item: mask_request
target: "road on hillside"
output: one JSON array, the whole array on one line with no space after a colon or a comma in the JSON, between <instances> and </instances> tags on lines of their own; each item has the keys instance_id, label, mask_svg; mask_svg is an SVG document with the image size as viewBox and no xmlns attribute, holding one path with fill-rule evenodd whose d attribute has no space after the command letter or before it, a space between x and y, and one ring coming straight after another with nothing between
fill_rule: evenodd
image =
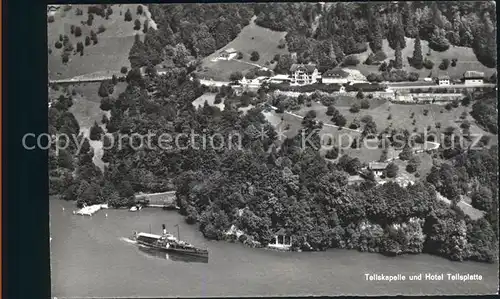
<instances>
[{"instance_id":1,"label":"road on hillside","mask_svg":"<svg viewBox=\"0 0 500 299\"><path fill-rule=\"evenodd\" d=\"M487 83L471 85L460 84L452 85L441 85L443 86L429 84L427 85L412 85L411 83L407 83L397 84L397 85L393 83L394 84L386 84L389 88L393 90L410 89L426 89L430 88L435 89L453 89L470 88L495 87L496 85L491 83Z\"/></svg>"},{"instance_id":2,"label":"road on hillside","mask_svg":"<svg viewBox=\"0 0 500 299\"><path fill-rule=\"evenodd\" d=\"M232 82L228 81L216 81L212 80L200 79L200 84L208 86L215 86L220 87L226 85L228 85Z\"/></svg>"},{"instance_id":3,"label":"road on hillside","mask_svg":"<svg viewBox=\"0 0 500 299\"><path fill-rule=\"evenodd\" d=\"M363 132L361 130L346 128L348 127L340 127L336 125L331 124L323 123L323 126L337 128L341 128L342 130L346 130L358 133L359 133ZM287 111L283 112L289 115L293 116L300 119L303 119L304 117L294 113ZM275 111L279 108L273 106L269 106Z\"/></svg>"}]
</instances>

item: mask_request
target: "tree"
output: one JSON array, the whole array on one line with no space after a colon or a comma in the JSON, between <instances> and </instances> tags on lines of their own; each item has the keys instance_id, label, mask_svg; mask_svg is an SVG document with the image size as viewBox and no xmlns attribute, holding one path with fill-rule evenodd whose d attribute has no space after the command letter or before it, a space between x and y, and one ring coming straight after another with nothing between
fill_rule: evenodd
<instances>
[{"instance_id":1,"label":"tree","mask_svg":"<svg viewBox=\"0 0 500 299\"><path fill-rule=\"evenodd\" d=\"M93 21L94 17L93 14L88 14L88 18L86 23L87 23L88 26L92 26Z\"/></svg>"},{"instance_id":2,"label":"tree","mask_svg":"<svg viewBox=\"0 0 500 299\"><path fill-rule=\"evenodd\" d=\"M188 50L184 44L180 43L175 46L173 60L176 66L181 67L185 67L187 66L189 62L189 58L190 54Z\"/></svg>"},{"instance_id":3,"label":"tree","mask_svg":"<svg viewBox=\"0 0 500 299\"><path fill-rule=\"evenodd\" d=\"M112 6L108 6L106 10L106 18L108 19L111 14L112 16L113 11L111 7Z\"/></svg>"},{"instance_id":4,"label":"tree","mask_svg":"<svg viewBox=\"0 0 500 299\"><path fill-rule=\"evenodd\" d=\"M430 7L431 11L431 18L430 20L432 25L434 25L434 28L443 28L444 26L442 14L438 6L438 4L433 2Z\"/></svg>"},{"instance_id":5,"label":"tree","mask_svg":"<svg viewBox=\"0 0 500 299\"><path fill-rule=\"evenodd\" d=\"M498 130L498 125L497 127L498 122L497 113L497 104L496 95L492 94L485 96L479 100L475 102L472 106L472 110L470 114L476 121L479 124L487 129L491 133L497 134Z\"/></svg>"},{"instance_id":6,"label":"tree","mask_svg":"<svg viewBox=\"0 0 500 299\"><path fill-rule=\"evenodd\" d=\"M370 115L365 115L361 118L361 122L366 123L373 121L373 117Z\"/></svg>"},{"instance_id":7,"label":"tree","mask_svg":"<svg viewBox=\"0 0 500 299\"><path fill-rule=\"evenodd\" d=\"M379 162L385 162L387 160L388 156L388 152L387 148L384 148L382 151L381 155L379 159Z\"/></svg>"},{"instance_id":8,"label":"tree","mask_svg":"<svg viewBox=\"0 0 500 299\"><path fill-rule=\"evenodd\" d=\"M106 97L114 92L114 87L112 83L110 81L106 80L101 82L98 92L98 95L101 97Z\"/></svg>"},{"instance_id":9,"label":"tree","mask_svg":"<svg viewBox=\"0 0 500 299\"><path fill-rule=\"evenodd\" d=\"M89 184L84 188L82 188L82 191L78 196L77 202L78 206L86 205L90 205L102 203L103 200L100 187L99 185L93 182Z\"/></svg>"},{"instance_id":10,"label":"tree","mask_svg":"<svg viewBox=\"0 0 500 299\"><path fill-rule=\"evenodd\" d=\"M98 43L98 38L96 33L92 30L91 29L90 36L91 40L92 40L94 45Z\"/></svg>"},{"instance_id":11,"label":"tree","mask_svg":"<svg viewBox=\"0 0 500 299\"><path fill-rule=\"evenodd\" d=\"M415 67L417 69L422 69L423 65L423 56L422 52L421 41L419 36L418 34L415 40L413 55L412 60L411 58L412 66Z\"/></svg>"},{"instance_id":12,"label":"tree","mask_svg":"<svg viewBox=\"0 0 500 299\"><path fill-rule=\"evenodd\" d=\"M493 196L492 192L488 187L484 186L480 186L477 190L473 192L471 197L472 201L472 206L480 210L489 212L492 210L493 204Z\"/></svg>"},{"instance_id":13,"label":"tree","mask_svg":"<svg viewBox=\"0 0 500 299\"><path fill-rule=\"evenodd\" d=\"M466 97L462 98L461 103L462 106L468 107L470 104L471 100L469 96L464 96Z\"/></svg>"},{"instance_id":14,"label":"tree","mask_svg":"<svg viewBox=\"0 0 500 299\"><path fill-rule=\"evenodd\" d=\"M408 80L411 81L417 81L419 78L419 74L416 72L411 72L408 77Z\"/></svg>"},{"instance_id":15,"label":"tree","mask_svg":"<svg viewBox=\"0 0 500 299\"><path fill-rule=\"evenodd\" d=\"M387 39L390 47L395 50L398 43L402 50L406 47L405 34L404 27L402 23L401 17L397 17L397 19L393 22L392 27L390 24L389 30L387 35Z\"/></svg>"},{"instance_id":16,"label":"tree","mask_svg":"<svg viewBox=\"0 0 500 299\"><path fill-rule=\"evenodd\" d=\"M128 10L127 8L126 14L125 12L124 20L127 22L132 21L132 15L129 8Z\"/></svg>"},{"instance_id":17,"label":"tree","mask_svg":"<svg viewBox=\"0 0 500 299\"><path fill-rule=\"evenodd\" d=\"M241 72L237 71L230 74L230 80L233 81L238 81L242 79L243 78L243 74Z\"/></svg>"},{"instance_id":18,"label":"tree","mask_svg":"<svg viewBox=\"0 0 500 299\"><path fill-rule=\"evenodd\" d=\"M332 105L331 105L329 106L328 106L327 110L326 115L333 116L336 114L338 114L338 110Z\"/></svg>"},{"instance_id":19,"label":"tree","mask_svg":"<svg viewBox=\"0 0 500 299\"><path fill-rule=\"evenodd\" d=\"M395 57L394 68L398 69L402 69L403 66L402 57L401 47L399 42L396 43L395 53Z\"/></svg>"},{"instance_id":20,"label":"tree","mask_svg":"<svg viewBox=\"0 0 500 299\"><path fill-rule=\"evenodd\" d=\"M137 15L142 15L143 11L143 9L142 5L138 5L137 8L137 12L136 10Z\"/></svg>"},{"instance_id":21,"label":"tree","mask_svg":"<svg viewBox=\"0 0 500 299\"><path fill-rule=\"evenodd\" d=\"M491 68L497 67L496 66L497 51L496 46L496 26L494 26L488 12L483 12L481 18L481 25L478 25L473 35L473 42L472 46L473 50L476 55L477 59L484 65Z\"/></svg>"},{"instance_id":22,"label":"tree","mask_svg":"<svg viewBox=\"0 0 500 299\"><path fill-rule=\"evenodd\" d=\"M220 104L222 102L223 96L219 93L217 93L214 100L214 104Z\"/></svg>"},{"instance_id":23,"label":"tree","mask_svg":"<svg viewBox=\"0 0 500 299\"><path fill-rule=\"evenodd\" d=\"M492 74L489 79L490 83L492 83L496 84L497 82L497 74L496 72Z\"/></svg>"},{"instance_id":24,"label":"tree","mask_svg":"<svg viewBox=\"0 0 500 299\"><path fill-rule=\"evenodd\" d=\"M379 68L379 71L384 72L387 70L387 64L386 62L382 62Z\"/></svg>"},{"instance_id":25,"label":"tree","mask_svg":"<svg viewBox=\"0 0 500 299\"><path fill-rule=\"evenodd\" d=\"M423 64L426 69L432 69L434 65L435 64L431 61L433 60L430 60L426 58L427 59L425 59Z\"/></svg>"},{"instance_id":26,"label":"tree","mask_svg":"<svg viewBox=\"0 0 500 299\"><path fill-rule=\"evenodd\" d=\"M89 46L91 44L91 40L89 36L86 36L85 39L85 46Z\"/></svg>"},{"instance_id":27,"label":"tree","mask_svg":"<svg viewBox=\"0 0 500 299\"><path fill-rule=\"evenodd\" d=\"M399 167L393 162L392 162L388 164L386 169L385 172L386 176L389 178L395 178L397 176L399 169Z\"/></svg>"},{"instance_id":28,"label":"tree","mask_svg":"<svg viewBox=\"0 0 500 299\"><path fill-rule=\"evenodd\" d=\"M347 121L346 119L342 114L338 113L337 115L332 118L332 120L336 126L342 127L346 125Z\"/></svg>"},{"instance_id":29,"label":"tree","mask_svg":"<svg viewBox=\"0 0 500 299\"><path fill-rule=\"evenodd\" d=\"M134 28L132 29L136 30L140 30L141 26L141 23L137 18L134 23Z\"/></svg>"},{"instance_id":30,"label":"tree","mask_svg":"<svg viewBox=\"0 0 500 299\"><path fill-rule=\"evenodd\" d=\"M91 127L89 135L90 140L100 140L102 136L103 132L102 128L99 126L97 122L94 122L94 125Z\"/></svg>"},{"instance_id":31,"label":"tree","mask_svg":"<svg viewBox=\"0 0 500 299\"><path fill-rule=\"evenodd\" d=\"M382 41L383 39L381 30L379 22L376 18L373 18L373 24L371 32L371 40L369 44L369 45L373 53L377 53L376 52L381 50L382 48Z\"/></svg>"},{"instance_id":32,"label":"tree","mask_svg":"<svg viewBox=\"0 0 500 299\"><path fill-rule=\"evenodd\" d=\"M334 148L331 149L326 152L325 157L325 158L330 159L335 159L337 158L339 154L338 149L334 147Z\"/></svg>"},{"instance_id":33,"label":"tree","mask_svg":"<svg viewBox=\"0 0 500 299\"><path fill-rule=\"evenodd\" d=\"M284 55L279 55L275 69L274 68L275 73L282 74L288 74L291 67L293 63L293 61L290 54L282 54Z\"/></svg>"},{"instance_id":34,"label":"tree","mask_svg":"<svg viewBox=\"0 0 500 299\"><path fill-rule=\"evenodd\" d=\"M343 62L342 65L347 67L350 66L357 66L360 62L358 58L354 55L350 55L346 57L345 57Z\"/></svg>"},{"instance_id":35,"label":"tree","mask_svg":"<svg viewBox=\"0 0 500 299\"><path fill-rule=\"evenodd\" d=\"M120 72L123 74L127 74L128 70L129 69L125 66L122 66Z\"/></svg>"},{"instance_id":36,"label":"tree","mask_svg":"<svg viewBox=\"0 0 500 299\"><path fill-rule=\"evenodd\" d=\"M284 49L286 47L286 43L285 39L280 39L278 46L279 49Z\"/></svg>"},{"instance_id":37,"label":"tree","mask_svg":"<svg viewBox=\"0 0 500 299\"><path fill-rule=\"evenodd\" d=\"M443 59L440 65L439 64L439 68L442 70L444 70L448 69L450 63L449 59L445 58L446 59Z\"/></svg>"},{"instance_id":38,"label":"tree","mask_svg":"<svg viewBox=\"0 0 500 299\"><path fill-rule=\"evenodd\" d=\"M349 111L352 113L358 113L360 110L360 105L356 103L352 104Z\"/></svg>"},{"instance_id":39,"label":"tree","mask_svg":"<svg viewBox=\"0 0 500 299\"><path fill-rule=\"evenodd\" d=\"M420 164L420 160L418 156L412 156L408 162L407 166L406 167L406 171L410 173L414 173L418 168Z\"/></svg>"},{"instance_id":40,"label":"tree","mask_svg":"<svg viewBox=\"0 0 500 299\"><path fill-rule=\"evenodd\" d=\"M403 151L399 154L399 158L404 161L410 160L413 156L413 153L411 148L409 144L407 143L406 143L402 150Z\"/></svg>"},{"instance_id":41,"label":"tree","mask_svg":"<svg viewBox=\"0 0 500 299\"><path fill-rule=\"evenodd\" d=\"M65 64L69 62L69 53L65 52L64 51L61 55L63 64Z\"/></svg>"},{"instance_id":42,"label":"tree","mask_svg":"<svg viewBox=\"0 0 500 299\"><path fill-rule=\"evenodd\" d=\"M82 31L80 26L76 26L75 29L74 33L75 37L80 37L82 35Z\"/></svg>"},{"instance_id":43,"label":"tree","mask_svg":"<svg viewBox=\"0 0 500 299\"><path fill-rule=\"evenodd\" d=\"M250 59L252 61L258 61L260 58L260 56L258 52L256 51L252 51Z\"/></svg>"},{"instance_id":44,"label":"tree","mask_svg":"<svg viewBox=\"0 0 500 299\"><path fill-rule=\"evenodd\" d=\"M363 99L364 98L364 94L363 94L362 90L359 90L356 96L358 99Z\"/></svg>"},{"instance_id":45,"label":"tree","mask_svg":"<svg viewBox=\"0 0 500 299\"><path fill-rule=\"evenodd\" d=\"M470 127L471 126L469 121L468 120L465 120L461 123L460 127L463 129L469 129Z\"/></svg>"},{"instance_id":46,"label":"tree","mask_svg":"<svg viewBox=\"0 0 500 299\"><path fill-rule=\"evenodd\" d=\"M106 114L103 114L102 118L101 123L105 125L109 123L109 120Z\"/></svg>"},{"instance_id":47,"label":"tree","mask_svg":"<svg viewBox=\"0 0 500 299\"><path fill-rule=\"evenodd\" d=\"M97 31L98 34L105 32L106 29L104 25L102 24L101 24L98 29L98 33Z\"/></svg>"},{"instance_id":48,"label":"tree","mask_svg":"<svg viewBox=\"0 0 500 299\"><path fill-rule=\"evenodd\" d=\"M442 52L447 51L450 45L445 35L444 29L435 29L429 41L429 48L435 51Z\"/></svg>"},{"instance_id":49,"label":"tree","mask_svg":"<svg viewBox=\"0 0 500 299\"><path fill-rule=\"evenodd\" d=\"M110 97L103 97L101 100L100 109L104 111L109 111L113 108L114 100Z\"/></svg>"},{"instance_id":50,"label":"tree","mask_svg":"<svg viewBox=\"0 0 500 299\"><path fill-rule=\"evenodd\" d=\"M371 121L366 122L363 130L362 135L364 137L369 135L376 134L377 133L377 129L376 124L373 120L369 120Z\"/></svg>"},{"instance_id":51,"label":"tree","mask_svg":"<svg viewBox=\"0 0 500 299\"><path fill-rule=\"evenodd\" d=\"M77 44L76 50L78 51L76 52L83 52L84 48L84 46L82 42L80 40Z\"/></svg>"},{"instance_id":52,"label":"tree","mask_svg":"<svg viewBox=\"0 0 500 299\"><path fill-rule=\"evenodd\" d=\"M355 130L359 128L360 127L360 123L358 119L356 118L355 117L349 127L351 129Z\"/></svg>"},{"instance_id":53,"label":"tree","mask_svg":"<svg viewBox=\"0 0 500 299\"><path fill-rule=\"evenodd\" d=\"M368 100L365 99L361 101L360 105L361 109L368 109L370 108L370 104Z\"/></svg>"},{"instance_id":54,"label":"tree","mask_svg":"<svg viewBox=\"0 0 500 299\"><path fill-rule=\"evenodd\" d=\"M453 58L451 62L451 66L453 67L457 67L456 66L458 59L457 58Z\"/></svg>"},{"instance_id":55,"label":"tree","mask_svg":"<svg viewBox=\"0 0 500 299\"><path fill-rule=\"evenodd\" d=\"M144 22L143 27L143 33L147 33L148 32L149 24L148 26L148 21L147 18Z\"/></svg>"}]
</instances>

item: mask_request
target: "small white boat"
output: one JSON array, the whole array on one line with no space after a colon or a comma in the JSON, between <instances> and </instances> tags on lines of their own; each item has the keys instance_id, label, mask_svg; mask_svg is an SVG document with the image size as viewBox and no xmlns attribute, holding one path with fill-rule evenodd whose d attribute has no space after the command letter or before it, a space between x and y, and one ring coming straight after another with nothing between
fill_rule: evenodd
<instances>
[{"instance_id":1,"label":"small white boat","mask_svg":"<svg viewBox=\"0 0 500 299\"><path fill-rule=\"evenodd\" d=\"M141 205L136 205L138 206L133 206L128 210L132 212L139 211L143 208L142 207Z\"/></svg>"}]
</instances>

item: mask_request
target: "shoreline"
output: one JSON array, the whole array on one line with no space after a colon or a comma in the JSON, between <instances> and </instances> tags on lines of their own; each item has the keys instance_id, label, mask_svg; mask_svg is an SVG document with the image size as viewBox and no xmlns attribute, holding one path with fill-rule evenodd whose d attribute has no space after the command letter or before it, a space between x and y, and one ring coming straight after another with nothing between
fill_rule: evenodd
<instances>
[{"instance_id":1,"label":"shoreline","mask_svg":"<svg viewBox=\"0 0 500 299\"><path fill-rule=\"evenodd\" d=\"M353 251L365 254L377 254L377 255L392 259L401 258L408 256L426 255L440 258L455 263L472 263L484 265L498 265L499 263L498 257L493 263L482 261L478 261L470 259L461 260L452 260L445 256L426 252L394 254L377 251L364 251L354 248L346 248L330 247L323 249L314 249L312 246L310 250L305 250L296 247L292 247L288 250L264 246L259 243L258 245L250 243L248 237L243 241L234 234L224 235L226 236L219 240L206 238L198 227L196 227L196 231L200 232L205 240L212 242L223 242L227 243L240 244L248 248L251 248L275 252L298 252L302 253L311 252L324 252L341 250L344 251ZM60 198L60 195L51 195L48 200L58 200L66 202L71 202L76 205L76 201L67 201ZM125 207L115 208L109 207L109 210L129 210ZM185 220L185 216L178 211L173 210L168 212L175 212ZM197 223L193 224L184 223L190 226L197 225ZM150 207L153 208L159 209L156 207Z\"/></svg>"}]
</instances>

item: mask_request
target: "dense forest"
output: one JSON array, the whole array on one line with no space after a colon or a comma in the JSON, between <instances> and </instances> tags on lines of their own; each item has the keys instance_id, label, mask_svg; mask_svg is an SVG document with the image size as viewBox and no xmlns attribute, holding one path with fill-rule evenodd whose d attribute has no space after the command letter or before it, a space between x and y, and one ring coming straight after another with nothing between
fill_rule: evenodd
<instances>
[{"instance_id":1,"label":"dense forest","mask_svg":"<svg viewBox=\"0 0 500 299\"><path fill-rule=\"evenodd\" d=\"M426 252L457 260L473 260L491 262L497 259L497 146L473 151L458 147L452 153L441 150L437 155L445 162L435 164L430 174L415 184L403 187L395 183L377 185L369 180L359 185L347 185L348 176L361 166L359 160L343 155L336 164L329 162L313 147L302 148L299 135L277 143L277 133L261 112L263 108L253 108L244 113L238 111L236 102L225 101L225 110L206 104L196 110L191 102L207 91L193 75L192 61L186 57L201 57L231 40L248 21L256 10L261 26L279 17L293 30L287 40L302 39L306 45L309 39L333 42L346 25L354 31L344 39L355 39L354 46L364 41L373 41L372 34L360 28L374 28L367 20L379 19L380 35L385 36L392 26L392 17L401 16L398 22L411 23L421 31L422 39L431 38L440 27L434 24L429 36L418 24L424 24L424 18L415 11L424 10L436 13L448 28L445 21L457 14L464 25L475 13L475 4L398 4L377 3L373 4L343 3L332 5L326 14L331 16L332 23L323 20L318 26L318 32L311 36L300 20L294 26L287 16L302 17L308 25L322 7L294 3L279 5L267 3L255 5L217 4L151 5L150 9L161 30L148 30L144 43L137 39L130 57L134 67L127 75L127 89L116 98L104 97L100 108L110 111L111 117L105 121L106 131L118 139L118 134L148 134L204 132L208 135L216 132L226 136L237 133L242 137L240 150L238 140L230 140L226 146L198 150L202 145L202 140L183 139L188 148L160 149L157 140L153 137L151 146L134 149L124 138L121 148L113 146L105 150L103 159L108 165L102 173L92 162L93 151L86 139L79 154L75 150L76 144L63 152L55 153L55 145L49 154L51 194L61 194L64 199L77 201L79 205L106 202L115 207L132 205L136 192L156 192L176 190L178 204L188 223L198 224L205 237L218 240L227 239L226 233L232 225L245 232L240 241L267 245L277 230L282 229L292 236L294 248L318 250L329 248L345 248L389 254ZM72 102L71 97L63 96L55 100L49 111L50 133L79 134L78 123L68 110ZM473 221L456 206L457 198L465 194L470 195L474 206L486 212L485 217ZM313 142L320 142L316 130L323 125L315 120L315 112L304 117L301 128L306 134L313 133ZM143 77L137 67L152 66L159 60L173 62L162 77L150 72ZM218 97L236 98L230 86L219 89ZM266 100L267 96L262 90L255 94L246 94L240 98ZM436 191L452 199L452 206L436 199ZM338 51L347 54L343 38L338 40ZM404 35L416 34L405 25ZM106 148L112 141L108 135L103 141ZM370 19L365 16L371 12L381 15ZM259 133L262 128L269 133L263 139ZM205 34L202 44L196 35L201 33ZM487 109L477 108L478 115L483 115ZM443 7L458 7L453 13ZM460 30L458 43L465 34ZM481 10L488 12L489 5ZM494 12L486 18L494 18Z\"/></svg>"},{"instance_id":2,"label":"dense forest","mask_svg":"<svg viewBox=\"0 0 500 299\"><path fill-rule=\"evenodd\" d=\"M496 7L494 2L478 1L474 2L426 1L402 2L342 2L323 5L311 3L272 3L258 4L255 9L258 25L278 31L288 31L286 38L289 51L297 53L297 59L304 62L313 61L321 65L338 65L347 55L365 52L369 46L375 55L383 58L387 53L382 53L382 40L387 39L391 48L400 50L406 47L405 37L427 40L431 49L439 52L447 50L452 45L457 46L472 47L479 61L488 67L496 67Z\"/></svg>"},{"instance_id":3,"label":"dense forest","mask_svg":"<svg viewBox=\"0 0 500 299\"><path fill-rule=\"evenodd\" d=\"M205 57L226 45L238 35L243 27L249 24L250 20L254 13L252 4L233 4L229 3L219 4L175 4L171 5L159 4L150 4L149 8L152 17L157 23L160 30L148 30L145 36L144 43L137 38L130 52L130 59L132 67L152 66L162 63L167 64L172 63L178 66L183 65L185 60L192 60Z\"/></svg>"},{"instance_id":4,"label":"dense forest","mask_svg":"<svg viewBox=\"0 0 500 299\"><path fill-rule=\"evenodd\" d=\"M54 194L62 191L64 198L87 204L108 201L113 207L132 204L134 193L176 190L178 203L188 223L198 223L205 237L213 239L225 239L225 232L233 225L246 232L245 237L264 245L269 242L277 229L283 228L294 237L294 246L305 249L348 248L389 254L429 252L458 260L471 259L490 262L495 259L496 245L496 205L498 195L495 189L497 161L495 156L497 148L468 152L463 150L443 165L436 165L427 179L405 188L393 183L376 186L369 182L356 186L347 186L347 177L352 159L340 159L339 164L329 163L312 147L301 148L299 138L286 139L280 147L276 147L276 133L261 113L261 108L253 108L243 115L230 102L223 111L207 105L196 110L190 103L205 91L198 81L188 79L189 75L185 68L172 68L167 76L155 77L128 76L128 88L116 99L111 102L111 117L107 125L108 133L121 134L156 132L178 133L194 131L218 132L225 135L238 131L242 137L242 150L225 146L221 149L196 150L192 148L160 150L153 139L153 147L135 150L125 141L121 149L115 146L105 152L103 160L109 163L103 174L92 163L92 149L87 146L70 162L65 163L61 157L53 169L69 168L71 163L77 170L74 175L51 186ZM480 199L476 205L487 212L487 216L479 220L472 220L458 209L454 209L436 199L436 190L448 195L471 193ZM51 122L56 130L63 130L75 121L70 117L64 118L66 104L57 104L51 111ZM151 83L161 86L169 95L148 96L147 88ZM311 114L304 120L302 130L312 132L318 125ZM264 139L259 138L259 129L263 126L271 133Z\"/></svg>"},{"instance_id":5,"label":"dense forest","mask_svg":"<svg viewBox=\"0 0 500 299\"><path fill-rule=\"evenodd\" d=\"M288 32L285 39L289 51L297 53L296 61L300 62L315 62L323 69L331 68L343 63L349 55L365 52L370 48L373 54L369 58L370 63L384 60L388 55L382 51L382 40L387 39L391 48L397 52L407 47L405 37L414 38L421 40L429 41L430 48L438 52L445 51L452 46L472 47L478 60L489 68L496 66L496 10L494 2L451 2L447 1L435 2L414 1L416 2L345 2L322 5L318 3L290 3L200 4L174 4L170 5L156 4L149 5L152 17L158 24L158 30L147 30L144 41L137 38L130 52L131 67L152 66L160 63L182 65L184 60L195 62L221 48L235 38L244 26L248 25L252 16L256 16L256 24L269 29ZM414 53L411 64L418 68L424 67L428 63L421 54ZM288 69L292 59L289 55L282 55L281 64L276 68ZM396 70L401 61L395 61Z\"/></svg>"}]
</instances>

